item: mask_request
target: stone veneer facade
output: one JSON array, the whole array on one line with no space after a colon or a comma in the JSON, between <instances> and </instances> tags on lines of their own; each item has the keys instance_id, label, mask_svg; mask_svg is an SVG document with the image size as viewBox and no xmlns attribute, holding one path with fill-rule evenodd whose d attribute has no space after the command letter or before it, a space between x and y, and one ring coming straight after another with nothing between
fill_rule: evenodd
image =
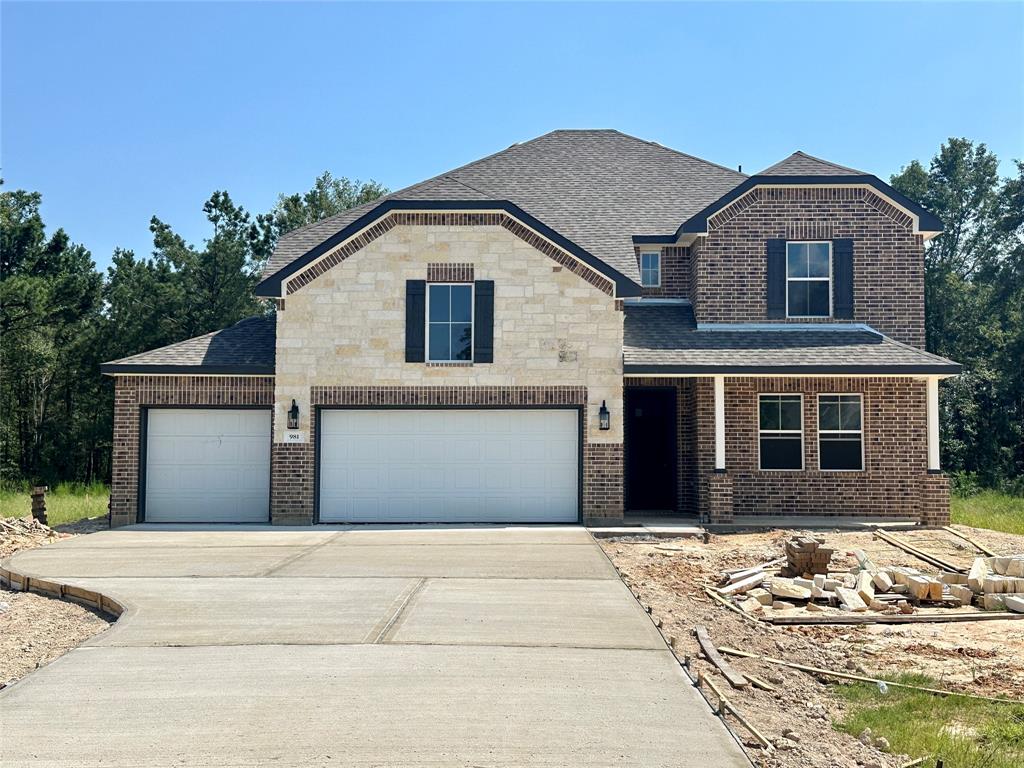
<instances>
[{"instance_id":1,"label":"stone veneer facade","mask_svg":"<svg viewBox=\"0 0 1024 768\"><path fill-rule=\"evenodd\" d=\"M310 523L314 518L315 413L318 406L350 404L415 405L571 405L579 407L583 420L583 518L591 522L622 518L622 317L603 277L567 267L563 259L495 214L460 218L449 214L407 214L343 257L329 256L330 269L311 268L316 278L292 278L284 310L278 314L271 516L276 523ZM494 280L494 363L436 365L405 362L405 293L407 280L462 281L469 279ZM284 414L294 398L300 408L300 429L308 434L308 443L284 443ZM603 400L614 415L610 431L599 431L597 411Z\"/></svg>"}]
</instances>

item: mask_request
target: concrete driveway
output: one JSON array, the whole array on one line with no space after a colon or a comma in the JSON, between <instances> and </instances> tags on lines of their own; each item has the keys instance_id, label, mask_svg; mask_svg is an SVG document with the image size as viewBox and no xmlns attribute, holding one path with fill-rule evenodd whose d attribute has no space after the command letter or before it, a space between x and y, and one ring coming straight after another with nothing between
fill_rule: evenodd
<instances>
[{"instance_id":1,"label":"concrete driveway","mask_svg":"<svg viewBox=\"0 0 1024 768\"><path fill-rule=\"evenodd\" d=\"M567 766L749 766L739 748L688 681L654 627L585 530L577 527L251 528L235 526L135 526L64 541L16 555L8 566L23 574L80 585L114 597L128 609L114 627L0 693L0 764L4 766Z\"/></svg>"}]
</instances>

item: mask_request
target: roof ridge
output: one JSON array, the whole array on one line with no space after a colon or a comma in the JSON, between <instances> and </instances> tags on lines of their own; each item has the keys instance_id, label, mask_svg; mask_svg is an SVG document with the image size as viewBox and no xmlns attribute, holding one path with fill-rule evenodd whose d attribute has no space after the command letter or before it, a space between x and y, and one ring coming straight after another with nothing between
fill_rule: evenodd
<instances>
[{"instance_id":1,"label":"roof ridge","mask_svg":"<svg viewBox=\"0 0 1024 768\"><path fill-rule=\"evenodd\" d=\"M606 129L610 132L661 149L670 153L706 164L727 171L744 179L749 178L748 175L723 165L676 149L656 142L631 135L615 129Z\"/></svg>"},{"instance_id":2,"label":"roof ridge","mask_svg":"<svg viewBox=\"0 0 1024 768\"><path fill-rule=\"evenodd\" d=\"M864 175L864 171L841 165L832 161L815 156L801 150L796 150L789 155L768 167L760 171L757 175L765 175L791 161L794 157L798 157L812 161L849 174L858 175Z\"/></svg>"}]
</instances>

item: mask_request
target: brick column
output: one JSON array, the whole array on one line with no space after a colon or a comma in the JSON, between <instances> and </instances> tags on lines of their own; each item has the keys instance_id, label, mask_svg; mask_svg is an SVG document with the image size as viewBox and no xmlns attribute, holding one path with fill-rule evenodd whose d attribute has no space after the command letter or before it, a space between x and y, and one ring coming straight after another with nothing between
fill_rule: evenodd
<instances>
[{"instance_id":1,"label":"brick column","mask_svg":"<svg viewBox=\"0 0 1024 768\"><path fill-rule=\"evenodd\" d=\"M950 524L950 486L948 477L944 474L935 472L930 472L921 476L919 487L919 511L921 524L927 526L941 526Z\"/></svg>"},{"instance_id":2,"label":"brick column","mask_svg":"<svg viewBox=\"0 0 1024 768\"><path fill-rule=\"evenodd\" d=\"M712 472L707 475L706 490L708 524L726 524L733 522L733 486L731 476L725 472Z\"/></svg>"},{"instance_id":3,"label":"brick column","mask_svg":"<svg viewBox=\"0 0 1024 768\"><path fill-rule=\"evenodd\" d=\"M622 443L584 443L583 498L583 522L587 526L622 525L624 509L624 452Z\"/></svg>"},{"instance_id":4,"label":"brick column","mask_svg":"<svg viewBox=\"0 0 1024 768\"><path fill-rule=\"evenodd\" d=\"M138 481L140 438L140 412L138 398L138 377L119 376L115 379L110 510L110 527L117 527L136 523L138 511Z\"/></svg>"}]
</instances>

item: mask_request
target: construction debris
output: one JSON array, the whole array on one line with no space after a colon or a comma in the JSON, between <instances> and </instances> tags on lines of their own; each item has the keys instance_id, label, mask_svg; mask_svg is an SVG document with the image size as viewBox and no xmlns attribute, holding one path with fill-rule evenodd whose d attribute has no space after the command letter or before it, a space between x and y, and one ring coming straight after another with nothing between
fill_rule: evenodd
<instances>
[{"instance_id":1,"label":"construction debris","mask_svg":"<svg viewBox=\"0 0 1024 768\"><path fill-rule=\"evenodd\" d=\"M906 623L921 607L954 608L975 606L984 610L1017 611L1024 589L1024 555L977 557L968 570L910 545L878 530L876 536L923 561L936 564L942 569L934 575L908 566L878 567L861 549L847 553L858 563L845 572L828 570L835 550L823 546L825 540L799 534L784 542L786 564L775 574L765 571L772 563L723 572L721 586L708 593L750 619L782 624L869 623L874 620L884 623ZM980 619L980 614L957 614L957 621ZM843 618L842 614L870 614L855 621ZM942 621L944 614L936 614L924 621ZM795 617L791 612L803 609L803 614Z\"/></svg>"},{"instance_id":2,"label":"construction debris","mask_svg":"<svg viewBox=\"0 0 1024 768\"><path fill-rule=\"evenodd\" d=\"M781 575L790 577L799 576L809 577L814 575L827 573L833 550L822 547L823 541L809 536L796 536L785 543L786 564L781 570Z\"/></svg>"},{"instance_id":3,"label":"construction debris","mask_svg":"<svg viewBox=\"0 0 1024 768\"><path fill-rule=\"evenodd\" d=\"M733 688L744 688L750 684L748 680L721 657L712 642L705 627L699 625L693 630L698 642L705 656L723 675Z\"/></svg>"},{"instance_id":4,"label":"construction debris","mask_svg":"<svg viewBox=\"0 0 1024 768\"><path fill-rule=\"evenodd\" d=\"M5 557L19 550L40 545L63 536L30 515L18 518L0 518L0 557Z\"/></svg>"}]
</instances>

